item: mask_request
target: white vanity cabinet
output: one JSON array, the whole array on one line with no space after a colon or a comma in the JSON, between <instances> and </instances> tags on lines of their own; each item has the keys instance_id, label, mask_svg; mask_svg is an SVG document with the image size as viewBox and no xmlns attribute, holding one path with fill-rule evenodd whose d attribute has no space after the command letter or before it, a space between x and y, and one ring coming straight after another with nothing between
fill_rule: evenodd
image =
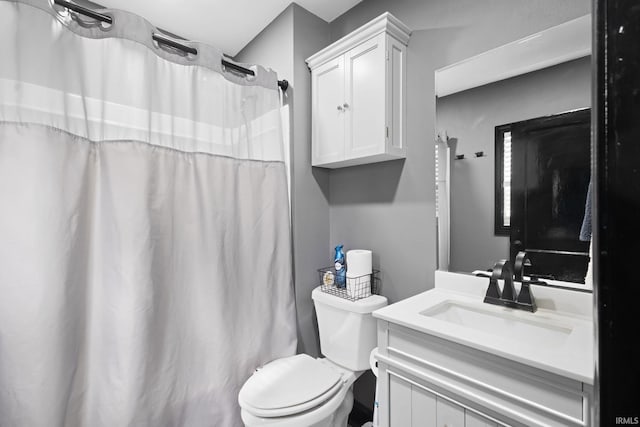
<instances>
[{"instance_id":1,"label":"white vanity cabinet","mask_svg":"<svg viewBox=\"0 0 640 427\"><path fill-rule=\"evenodd\" d=\"M378 375L379 427L402 427L435 426L439 427L536 426L589 426L589 406L592 399L592 387L579 381L561 376L390 322L378 319Z\"/></svg>"},{"instance_id":2,"label":"white vanity cabinet","mask_svg":"<svg viewBox=\"0 0 640 427\"><path fill-rule=\"evenodd\" d=\"M312 87L312 166L335 168L402 158L406 156L405 133L405 104L406 48L410 33L407 27L389 13L385 13L307 59L307 63L311 71Z\"/></svg>"}]
</instances>

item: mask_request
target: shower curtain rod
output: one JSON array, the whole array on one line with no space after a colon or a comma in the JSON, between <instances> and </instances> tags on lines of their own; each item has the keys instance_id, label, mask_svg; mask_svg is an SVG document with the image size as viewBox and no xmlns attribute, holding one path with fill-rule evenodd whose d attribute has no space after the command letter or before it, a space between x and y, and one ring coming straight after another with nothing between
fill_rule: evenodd
<instances>
[{"instance_id":1,"label":"shower curtain rod","mask_svg":"<svg viewBox=\"0 0 640 427\"><path fill-rule=\"evenodd\" d=\"M58 5L91 18L108 24L112 24L113 20L110 16L97 12L93 10L65 0L54 0L54 3ZM185 52L190 54L197 55L197 49L180 43L161 34L153 32L152 36L153 40L157 42ZM221 62L224 67L249 75L255 76L255 72L252 70L226 60L222 58ZM278 86L283 92L287 90L289 84L287 80L278 80Z\"/></svg>"}]
</instances>

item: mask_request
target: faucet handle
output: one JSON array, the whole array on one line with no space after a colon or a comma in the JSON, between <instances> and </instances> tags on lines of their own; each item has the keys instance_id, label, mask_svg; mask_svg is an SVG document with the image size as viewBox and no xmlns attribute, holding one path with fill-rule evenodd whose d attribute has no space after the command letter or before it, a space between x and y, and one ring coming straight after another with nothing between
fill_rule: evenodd
<instances>
[{"instance_id":1,"label":"faucet handle","mask_svg":"<svg viewBox=\"0 0 640 427\"><path fill-rule=\"evenodd\" d=\"M514 274L512 265L509 260L500 260L494 267L494 273L496 272L496 268L498 268L500 278L504 280L504 284L501 299L507 302L515 302L516 298L516 293L515 288L513 282Z\"/></svg>"},{"instance_id":2,"label":"faucet handle","mask_svg":"<svg viewBox=\"0 0 640 427\"><path fill-rule=\"evenodd\" d=\"M492 301L496 301L501 300L502 294L498 285L498 281L501 277L503 267L507 260L501 260L496 263L493 268L490 277L489 285L485 297L484 302L495 303Z\"/></svg>"},{"instance_id":3,"label":"faucet handle","mask_svg":"<svg viewBox=\"0 0 640 427\"><path fill-rule=\"evenodd\" d=\"M514 264L515 281L524 282L524 267L526 266L528 267L532 265L529 259L528 255L525 251L521 251L517 253Z\"/></svg>"},{"instance_id":4,"label":"faucet handle","mask_svg":"<svg viewBox=\"0 0 640 427\"><path fill-rule=\"evenodd\" d=\"M537 307L535 299L531 291L529 282L525 282L523 281L521 285L520 292L517 299L517 303L523 308L534 313L537 309Z\"/></svg>"},{"instance_id":5,"label":"faucet handle","mask_svg":"<svg viewBox=\"0 0 640 427\"><path fill-rule=\"evenodd\" d=\"M497 300L501 298L501 293L500 288L499 288L497 279L492 276L490 279L489 286L486 293L485 298L485 302L487 302L487 299L495 299Z\"/></svg>"},{"instance_id":6,"label":"faucet handle","mask_svg":"<svg viewBox=\"0 0 640 427\"><path fill-rule=\"evenodd\" d=\"M501 299L506 298L510 300L515 300L513 285L513 271L509 260L504 259L496 262L493 268L489 286L486 296ZM498 284L498 279L504 279L504 284L502 292L500 290Z\"/></svg>"}]
</instances>

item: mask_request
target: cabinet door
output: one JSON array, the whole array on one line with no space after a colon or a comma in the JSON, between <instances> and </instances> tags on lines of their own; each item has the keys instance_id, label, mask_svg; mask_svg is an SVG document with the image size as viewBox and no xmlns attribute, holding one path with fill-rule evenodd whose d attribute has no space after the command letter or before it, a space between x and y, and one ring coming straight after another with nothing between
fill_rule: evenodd
<instances>
[{"instance_id":1,"label":"cabinet door","mask_svg":"<svg viewBox=\"0 0 640 427\"><path fill-rule=\"evenodd\" d=\"M497 427L496 423L486 418L485 418L478 414L467 410L465 410L465 427Z\"/></svg>"},{"instance_id":2,"label":"cabinet door","mask_svg":"<svg viewBox=\"0 0 640 427\"><path fill-rule=\"evenodd\" d=\"M341 56L324 64L313 71L312 76L312 148L312 165L316 166L339 161L344 159L344 121L345 117L344 110L344 57Z\"/></svg>"},{"instance_id":3,"label":"cabinet door","mask_svg":"<svg viewBox=\"0 0 640 427\"><path fill-rule=\"evenodd\" d=\"M436 395L408 382L391 375L389 377L389 423L390 427L433 427L436 422Z\"/></svg>"},{"instance_id":4,"label":"cabinet door","mask_svg":"<svg viewBox=\"0 0 640 427\"><path fill-rule=\"evenodd\" d=\"M385 45L385 35L382 34L355 47L345 54L345 74L346 78L345 87L345 159L356 158L384 153L387 133L385 120L386 108L385 92L386 74Z\"/></svg>"},{"instance_id":5,"label":"cabinet door","mask_svg":"<svg viewBox=\"0 0 640 427\"><path fill-rule=\"evenodd\" d=\"M430 427L434 425L436 418L437 409L436 408L436 395L417 386L412 385L412 398L411 427Z\"/></svg>"},{"instance_id":6,"label":"cabinet door","mask_svg":"<svg viewBox=\"0 0 640 427\"><path fill-rule=\"evenodd\" d=\"M388 128L387 147L387 151L391 154L401 157L406 155L405 135L406 109L406 46L392 37L387 35L386 41L387 45L387 62L387 80L386 125Z\"/></svg>"},{"instance_id":7,"label":"cabinet door","mask_svg":"<svg viewBox=\"0 0 640 427\"><path fill-rule=\"evenodd\" d=\"M412 427L412 385L409 383L389 374L389 426L392 427Z\"/></svg>"},{"instance_id":8,"label":"cabinet door","mask_svg":"<svg viewBox=\"0 0 640 427\"><path fill-rule=\"evenodd\" d=\"M465 412L464 408L439 397L438 397L436 402L437 422L437 427L465 427Z\"/></svg>"}]
</instances>

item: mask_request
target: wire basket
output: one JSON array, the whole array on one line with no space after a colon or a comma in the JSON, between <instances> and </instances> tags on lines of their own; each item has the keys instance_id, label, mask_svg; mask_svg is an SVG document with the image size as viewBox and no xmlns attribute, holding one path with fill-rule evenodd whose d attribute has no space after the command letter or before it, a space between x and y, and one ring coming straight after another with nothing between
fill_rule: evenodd
<instances>
[{"instance_id":1,"label":"wire basket","mask_svg":"<svg viewBox=\"0 0 640 427\"><path fill-rule=\"evenodd\" d=\"M352 301L354 301L374 295L379 294L380 284L380 270L372 270L372 274L370 274L354 277L344 277L344 283L338 283L338 275L334 267L327 267L318 270L321 286L321 291Z\"/></svg>"}]
</instances>

